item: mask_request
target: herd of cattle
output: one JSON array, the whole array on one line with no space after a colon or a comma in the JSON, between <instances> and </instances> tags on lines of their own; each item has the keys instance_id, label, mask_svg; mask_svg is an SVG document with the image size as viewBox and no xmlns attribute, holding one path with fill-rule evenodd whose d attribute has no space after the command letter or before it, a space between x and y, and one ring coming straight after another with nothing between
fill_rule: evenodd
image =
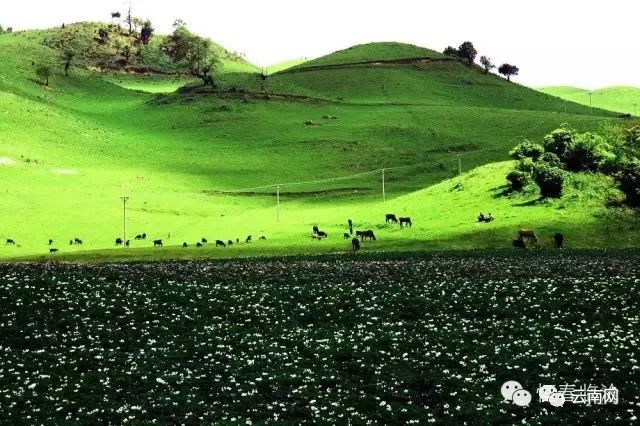
<instances>
[{"instance_id":1,"label":"herd of cattle","mask_svg":"<svg viewBox=\"0 0 640 426\"><path fill-rule=\"evenodd\" d=\"M356 230L354 238L353 221L349 218L347 222L348 227L348 231L343 234L343 239L351 239L351 245L354 252L359 250L362 242L368 241L372 242L377 240L373 230ZM514 248L518 248L527 249L527 243L537 244L538 238L533 229L520 229L516 238L512 238L512 244ZM394 214L389 213L385 215L385 224L399 224L400 228L408 227L412 227L412 221L410 217L398 217ZM320 240L328 238L328 233L319 229L316 224L312 229L311 239ZM564 236L560 233L556 233L553 238L555 248L563 248L564 240ZM234 240L216 240L214 246L223 248L234 245ZM124 240L118 236L115 240L115 246L130 246L130 240ZM478 218L478 222L487 222L495 220L490 214L486 218L482 213ZM76 237L68 241L70 245L82 245L83 241L80 238ZM202 238L194 244L197 247L202 247L209 242L206 238ZM50 253L57 253L60 249L53 247L54 241L49 238ZM153 247L163 247L163 239L155 239L153 242ZM142 241L147 239L147 234L143 233L135 236L135 240ZM15 246L19 246L14 239L6 239L6 245ZM250 243L252 240L252 235L248 235L245 239L245 243ZM188 242L183 242L181 247L185 248L189 247ZM240 238L235 238L235 244L240 243ZM263 234L258 240L267 240ZM171 238L170 232L166 238Z\"/></svg>"}]
</instances>

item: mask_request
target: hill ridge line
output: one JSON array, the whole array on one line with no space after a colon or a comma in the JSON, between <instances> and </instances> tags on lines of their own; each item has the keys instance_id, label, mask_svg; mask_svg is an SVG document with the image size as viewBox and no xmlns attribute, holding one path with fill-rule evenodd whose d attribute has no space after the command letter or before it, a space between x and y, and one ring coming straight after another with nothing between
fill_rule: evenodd
<instances>
[{"instance_id":1,"label":"hill ridge line","mask_svg":"<svg viewBox=\"0 0 640 426\"><path fill-rule=\"evenodd\" d=\"M459 60L455 58L444 58L422 57L411 57L413 58L408 58L385 60L384 59L356 62L350 62L337 64L333 64L309 66L304 66L304 64L300 66L290 68L271 74L274 75L312 71L330 69L336 69L354 67L366 65L379 65L384 66L384 65L407 64L420 63L437 62L453 62Z\"/></svg>"}]
</instances>

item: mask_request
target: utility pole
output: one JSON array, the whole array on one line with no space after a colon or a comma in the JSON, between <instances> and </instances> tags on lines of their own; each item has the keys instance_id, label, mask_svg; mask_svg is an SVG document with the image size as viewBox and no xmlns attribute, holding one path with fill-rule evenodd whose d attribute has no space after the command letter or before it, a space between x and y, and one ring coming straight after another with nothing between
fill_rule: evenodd
<instances>
[{"instance_id":1,"label":"utility pole","mask_svg":"<svg viewBox=\"0 0 640 426\"><path fill-rule=\"evenodd\" d=\"M383 168L381 169L382 175L382 191L383 203L386 202L385 182L385 169Z\"/></svg>"},{"instance_id":2,"label":"utility pole","mask_svg":"<svg viewBox=\"0 0 640 426\"><path fill-rule=\"evenodd\" d=\"M130 197L126 196L121 196L121 198L123 202L123 247L126 247L126 240L127 242L126 233L126 204Z\"/></svg>"},{"instance_id":3,"label":"utility pole","mask_svg":"<svg viewBox=\"0 0 640 426\"><path fill-rule=\"evenodd\" d=\"M278 223L280 220L280 185L276 185L276 219Z\"/></svg>"}]
</instances>

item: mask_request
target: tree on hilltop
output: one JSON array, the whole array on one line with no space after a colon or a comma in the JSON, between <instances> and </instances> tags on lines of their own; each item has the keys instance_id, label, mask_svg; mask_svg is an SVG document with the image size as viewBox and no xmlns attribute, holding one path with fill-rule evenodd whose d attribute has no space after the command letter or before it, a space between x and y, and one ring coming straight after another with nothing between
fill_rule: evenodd
<instances>
[{"instance_id":1,"label":"tree on hilltop","mask_svg":"<svg viewBox=\"0 0 640 426\"><path fill-rule=\"evenodd\" d=\"M142 25L142 27L140 31L140 41L141 41L143 45L148 45L149 42L152 35L153 35L154 29L150 20L146 20Z\"/></svg>"},{"instance_id":2,"label":"tree on hilltop","mask_svg":"<svg viewBox=\"0 0 640 426\"><path fill-rule=\"evenodd\" d=\"M189 69L191 74L196 77L202 79L204 84L208 84L215 89L215 85L212 74L219 61L212 49L212 45L210 40L199 36L190 32L184 25L175 28L174 32L165 40L163 47L164 52L175 62L180 62L185 64Z\"/></svg>"},{"instance_id":3,"label":"tree on hilltop","mask_svg":"<svg viewBox=\"0 0 640 426\"><path fill-rule=\"evenodd\" d=\"M480 60L480 64L482 65L485 70L485 74L488 74L491 70L492 69L497 67L492 63L492 62L490 58L486 56L481 56Z\"/></svg>"},{"instance_id":4,"label":"tree on hilltop","mask_svg":"<svg viewBox=\"0 0 640 426\"><path fill-rule=\"evenodd\" d=\"M509 82L512 75L518 75L519 71L519 69L517 66L506 63L504 63L498 68L498 72L506 77Z\"/></svg>"},{"instance_id":5,"label":"tree on hilltop","mask_svg":"<svg viewBox=\"0 0 640 426\"><path fill-rule=\"evenodd\" d=\"M458 50L455 48L451 46L449 46L444 49L443 54L446 55L451 56L458 57Z\"/></svg>"},{"instance_id":6,"label":"tree on hilltop","mask_svg":"<svg viewBox=\"0 0 640 426\"><path fill-rule=\"evenodd\" d=\"M473 65L476 55L477 57L477 51L473 45L471 41L464 41L460 46L457 51L459 57L467 61L469 66Z\"/></svg>"}]
</instances>

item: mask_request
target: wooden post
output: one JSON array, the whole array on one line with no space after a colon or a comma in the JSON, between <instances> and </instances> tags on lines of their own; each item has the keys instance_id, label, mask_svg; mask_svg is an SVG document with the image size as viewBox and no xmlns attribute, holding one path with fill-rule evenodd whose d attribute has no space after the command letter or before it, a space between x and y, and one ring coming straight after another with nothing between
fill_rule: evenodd
<instances>
[{"instance_id":1,"label":"wooden post","mask_svg":"<svg viewBox=\"0 0 640 426\"><path fill-rule=\"evenodd\" d=\"M278 223L280 219L280 185L276 185L276 219Z\"/></svg>"},{"instance_id":2,"label":"wooden post","mask_svg":"<svg viewBox=\"0 0 640 426\"><path fill-rule=\"evenodd\" d=\"M383 203L386 202L386 198L385 183L385 170L384 168L381 170L382 174L382 191Z\"/></svg>"}]
</instances>

